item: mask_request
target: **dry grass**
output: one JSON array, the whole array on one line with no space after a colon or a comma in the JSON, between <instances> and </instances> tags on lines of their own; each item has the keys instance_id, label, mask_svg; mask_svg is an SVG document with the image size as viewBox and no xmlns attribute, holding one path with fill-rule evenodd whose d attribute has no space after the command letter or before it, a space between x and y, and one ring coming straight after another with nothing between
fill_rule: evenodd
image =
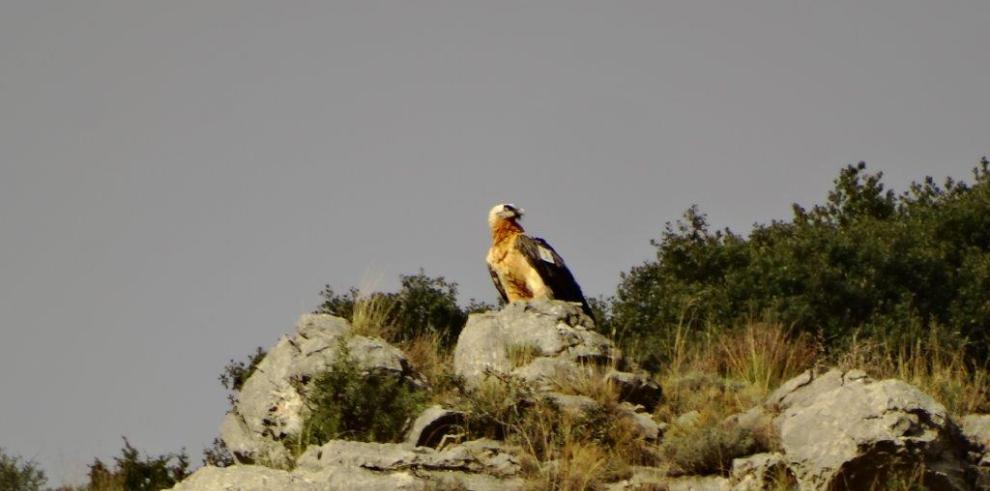
<instances>
[{"instance_id":1,"label":"dry grass","mask_svg":"<svg viewBox=\"0 0 990 491\"><path fill-rule=\"evenodd\" d=\"M990 411L990 373L986 367L974 367L967 361L964 346L947 341L952 336L936 327L909 343L891 341L854 339L846 350L835 358L837 363L842 368L861 368L876 379L897 378L918 387L944 405L950 414L957 415Z\"/></svg>"},{"instance_id":2,"label":"dry grass","mask_svg":"<svg viewBox=\"0 0 990 491\"><path fill-rule=\"evenodd\" d=\"M623 415L613 396L603 396L609 403L599 405L594 409L579 412L558 407L553 400L540 397L519 379L506 376L492 376L463 399L460 408L468 413L467 431L474 437L500 438L519 448L527 455L524 476L532 490L594 490L603 488L605 484L626 477L630 465L656 465L658 456L657 444L643 439L628 418Z\"/></svg>"},{"instance_id":3,"label":"dry grass","mask_svg":"<svg viewBox=\"0 0 990 491\"><path fill-rule=\"evenodd\" d=\"M797 334L781 325L773 323L750 323L736 330L720 330L712 327L694 335L681 327L676 328L669 363L660 374L665 400L656 410L656 416L663 421L671 421L679 415L695 410L707 418L722 418L747 409L761 402L779 384L813 366L820 350L808 336Z\"/></svg>"},{"instance_id":4,"label":"dry grass","mask_svg":"<svg viewBox=\"0 0 990 491\"><path fill-rule=\"evenodd\" d=\"M750 323L741 329L728 332L719 337L714 348L716 359L717 371L728 377L742 381L756 388L764 395L777 386L814 365L819 351L814 342L805 333L796 333L780 324L770 323Z\"/></svg>"},{"instance_id":5,"label":"dry grass","mask_svg":"<svg viewBox=\"0 0 990 491\"><path fill-rule=\"evenodd\" d=\"M606 377L607 372L615 366L601 366L589 363L581 365L578 371L565 374L559 374L551 379L550 382L555 391L563 394L578 395L589 397L601 406L615 405L619 400L619 388Z\"/></svg>"},{"instance_id":6,"label":"dry grass","mask_svg":"<svg viewBox=\"0 0 990 491\"><path fill-rule=\"evenodd\" d=\"M431 403L447 406L455 405L457 400L463 396L463 379L454 372L453 363L453 352L449 349L445 349L438 333L429 332L405 341L398 342L400 348L405 354L412 368L426 381L431 391Z\"/></svg>"},{"instance_id":7,"label":"dry grass","mask_svg":"<svg viewBox=\"0 0 990 491\"><path fill-rule=\"evenodd\" d=\"M506 348L506 353L512 367L519 367L527 365L542 354L542 350L537 346L533 344L521 343L523 344L509 344Z\"/></svg>"},{"instance_id":8,"label":"dry grass","mask_svg":"<svg viewBox=\"0 0 990 491\"><path fill-rule=\"evenodd\" d=\"M393 339L395 334L394 317L397 307L396 302L387 295L379 293L367 293L361 292L355 300L351 322L353 334L371 337L378 337L389 341Z\"/></svg>"}]
</instances>

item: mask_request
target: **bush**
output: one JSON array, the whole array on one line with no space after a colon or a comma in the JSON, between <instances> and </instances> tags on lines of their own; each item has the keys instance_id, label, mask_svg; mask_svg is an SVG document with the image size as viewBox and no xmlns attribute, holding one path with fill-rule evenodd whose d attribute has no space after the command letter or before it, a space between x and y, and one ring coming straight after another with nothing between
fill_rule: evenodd
<instances>
[{"instance_id":1,"label":"bush","mask_svg":"<svg viewBox=\"0 0 990 491\"><path fill-rule=\"evenodd\" d=\"M623 274L611 307L610 326L624 343L649 336L660 349L673 343L675 326L699 331L707 325L733 326L755 318L790 326L817 335L829 347L849 338L855 330L867 335L899 336L909 344L911 339L904 327L916 321L926 329L936 323L966 339L972 358L985 361L990 337L990 305L985 301L990 285L990 164L985 158L975 170L973 186L947 179L941 187L930 178L911 185L910 190L898 196L883 187L881 174L868 174L864 164L843 168L825 202L808 210L794 204L792 220L756 225L746 237L727 230L711 231L705 215L692 206L676 224L668 223L660 239L654 242L658 257Z\"/></svg>"},{"instance_id":2,"label":"bush","mask_svg":"<svg viewBox=\"0 0 990 491\"><path fill-rule=\"evenodd\" d=\"M735 426L727 426L716 424L703 424L673 425L664 436L663 453L673 467L672 472L682 474L718 474L727 475L731 470L733 459L766 450L761 448L748 430Z\"/></svg>"},{"instance_id":3,"label":"bush","mask_svg":"<svg viewBox=\"0 0 990 491\"><path fill-rule=\"evenodd\" d=\"M255 352L249 355L246 361L236 361L232 359L228 363L219 377L220 384L228 391L227 399L232 406L236 403L237 395L246 381L254 372L258 364L264 359L266 352L261 347L257 347Z\"/></svg>"},{"instance_id":4,"label":"bush","mask_svg":"<svg viewBox=\"0 0 990 491\"><path fill-rule=\"evenodd\" d=\"M38 468L37 464L32 461L23 461L20 457L7 455L1 447L0 449L0 489L7 491L40 491L46 483L46 478L44 472Z\"/></svg>"},{"instance_id":5,"label":"bush","mask_svg":"<svg viewBox=\"0 0 990 491\"><path fill-rule=\"evenodd\" d=\"M310 412L303 425L303 432L298 442L292 442L299 450L313 444L319 445L336 438L373 442L394 442L401 441L406 424L425 407L426 394L395 374L372 372L363 374L350 354L344 339L338 344L336 359L328 371L317 377L304 392L307 406Z\"/></svg>"},{"instance_id":6,"label":"bush","mask_svg":"<svg viewBox=\"0 0 990 491\"><path fill-rule=\"evenodd\" d=\"M430 277L420 270L416 275L400 275L400 290L394 293L364 292L352 287L346 294L337 294L328 284L321 293L323 301L316 311L346 318L359 330L368 329L385 337L390 341L407 341L426 333L434 333L444 345L452 345L466 322L468 313L492 309L493 305L472 299L464 310L457 305L457 284L446 280L442 277Z\"/></svg>"},{"instance_id":7,"label":"bush","mask_svg":"<svg viewBox=\"0 0 990 491\"><path fill-rule=\"evenodd\" d=\"M97 458L89 467L89 483L76 491L154 491L171 488L189 474L189 460L184 450L175 454L141 457L139 452L124 437L124 446L121 451L121 456L114 458L115 464L113 470Z\"/></svg>"}]
</instances>

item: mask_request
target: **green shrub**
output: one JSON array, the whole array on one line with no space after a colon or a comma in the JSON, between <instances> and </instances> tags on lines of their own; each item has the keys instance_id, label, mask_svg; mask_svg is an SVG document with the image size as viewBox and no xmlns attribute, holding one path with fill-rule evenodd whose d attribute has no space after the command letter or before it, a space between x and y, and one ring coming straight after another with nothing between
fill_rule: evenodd
<instances>
[{"instance_id":1,"label":"green shrub","mask_svg":"<svg viewBox=\"0 0 990 491\"><path fill-rule=\"evenodd\" d=\"M264 359L266 352L261 347L257 347L254 353L249 354L246 361L236 361L232 359L228 363L219 377L220 384L228 391L227 400L233 406L236 402L237 398L237 394L241 389L246 381L254 372L258 364Z\"/></svg>"},{"instance_id":2,"label":"green shrub","mask_svg":"<svg viewBox=\"0 0 990 491\"><path fill-rule=\"evenodd\" d=\"M672 472L683 474L718 474L727 475L731 469L733 459L763 451L749 431L735 426L725 426L718 424L701 424L679 425L674 424L665 434L662 446L664 454L673 467Z\"/></svg>"},{"instance_id":3,"label":"green shrub","mask_svg":"<svg viewBox=\"0 0 990 491\"><path fill-rule=\"evenodd\" d=\"M336 315L357 323L370 306L376 323L388 325L373 326L389 333L389 341L406 341L427 333L435 333L444 345L453 344L464 325L469 313L492 309L493 305L471 299L468 306L463 309L457 305L457 284L446 280L442 277L430 277L421 270L415 275L400 275L400 290L394 293L363 292L356 288L349 289L347 293L337 294L328 284L321 293L323 301L315 312Z\"/></svg>"},{"instance_id":4,"label":"green shrub","mask_svg":"<svg viewBox=\"0 0 990 491\"><path fill-rule=\"evenodd\" d=\"M0 489L7 491L40 491L46 483L46 478L44 472L38 468L37 464L32 461L24 461L20 457L7 455L1 447L0 450Z\"/></svg>"},{"instance_id":5,"label":"green shrub","mask_svg":"<svg viewBox=\"0 0 990 491\"><path fill-rule=\"evenodd\" d=\"M154 491L171 488L189 474L189 460L184 450L178 453L141 457L139 452L124 437L124 446L119 457L114 458L115 464L112 470L98 458L89 466L88 483L76 491Z\"/></svg>"},{"instance_id":6,"label":"green shrub","mask_svg":"<svg viewBox=\"0 0 990 491\"><path fill-rule=\"evenodd\" d=\"M374 442L396 442L401 440L407 423L424 408L427 394L394 374L374 372L363 373L351 356L344 339L337 346L337 356L330 369L314 379L305 396L310 413L303 425L304 429L299 441L293 443L300 450L311 444L318 445L337 438Z\"/></svg>"},{"instance_id":7,"label":"green shrub","mask_svg":"<svg viewBox=\"0 0 990 491\"><path fill-rule=\"evenodd\" d=\"M986 300L990 280L990 166L985 158L975 170L973 185L947 179L941 187L928 178L899 195L884 189L880 174L867 174L864 164L843 168L825 202L807 209L794 205L792 219L755 225L745 237L728 230L711 231L705 215L692 206L681 221L668 225L655 243L657 257L623 274L611 307L610 327L623 342L649 336L660 352L671 352L662 346L672 343L675 325L698 331L707 325L734 326L755 319L778 323L818 335L827 346L849 337L856 330L869 335L896 335L915 322L926 328L936 322L969 341L970 355L985 360L990 333L990 305Z\"/></svg>"}]
</instances>

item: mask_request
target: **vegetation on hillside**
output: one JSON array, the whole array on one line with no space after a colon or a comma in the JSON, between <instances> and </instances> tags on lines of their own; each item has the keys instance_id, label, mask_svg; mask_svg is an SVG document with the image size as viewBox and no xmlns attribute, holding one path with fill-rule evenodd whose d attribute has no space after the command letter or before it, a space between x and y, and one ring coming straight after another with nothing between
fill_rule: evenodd
<instances>
[{"instance_id":1,"label":"vegetation on hillside","mask_svg":"<svg viewBox=\"0 0 990 491\"><path fill-rule=\"evenodd\" d=\"M881 173L869 174L864 164L843 168L825 202L807 209L794 204L792 219L756 225L745 237L730 230L711 230L705 215L696 207L689 208L682 221L667 225L656 245L657 257L622 274L604 329L615 334L648 364L665 363L678 326L699 334L710 326L731 327L755 320L779 322L819 337L826 349L847 349L852 340L865 338L906 347L935 328L944 342L966 351L974 362L985 362L990 332L990 223L990 164L985 158L973 171L973 184L948 179L940 186L930 177L911 185L908 191L897 195L883 186Z\"/></svg>"}]
</instances>

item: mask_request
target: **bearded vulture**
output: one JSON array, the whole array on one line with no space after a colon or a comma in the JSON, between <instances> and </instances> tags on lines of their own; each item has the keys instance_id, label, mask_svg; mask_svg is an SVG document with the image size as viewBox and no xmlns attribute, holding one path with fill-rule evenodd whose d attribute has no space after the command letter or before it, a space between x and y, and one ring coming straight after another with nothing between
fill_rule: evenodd
<instances>
[{"instance_id":1,"label":"bearded vulture","mask_svg":"<svg viewBox=\"0 0 990 491\"><path fill-rule=\"evenodd\" d=\"M495 286L504 301L509 302L532 299L554 299L580 303L583 310L589 317L593 317L589 306L579 286L561 257L544 239L527 237L519 223L524 211L511 204L498 204L490 210L488 220L492 237L492 245L488 252L486 260Z\"/></svg>"}]
</instances>

